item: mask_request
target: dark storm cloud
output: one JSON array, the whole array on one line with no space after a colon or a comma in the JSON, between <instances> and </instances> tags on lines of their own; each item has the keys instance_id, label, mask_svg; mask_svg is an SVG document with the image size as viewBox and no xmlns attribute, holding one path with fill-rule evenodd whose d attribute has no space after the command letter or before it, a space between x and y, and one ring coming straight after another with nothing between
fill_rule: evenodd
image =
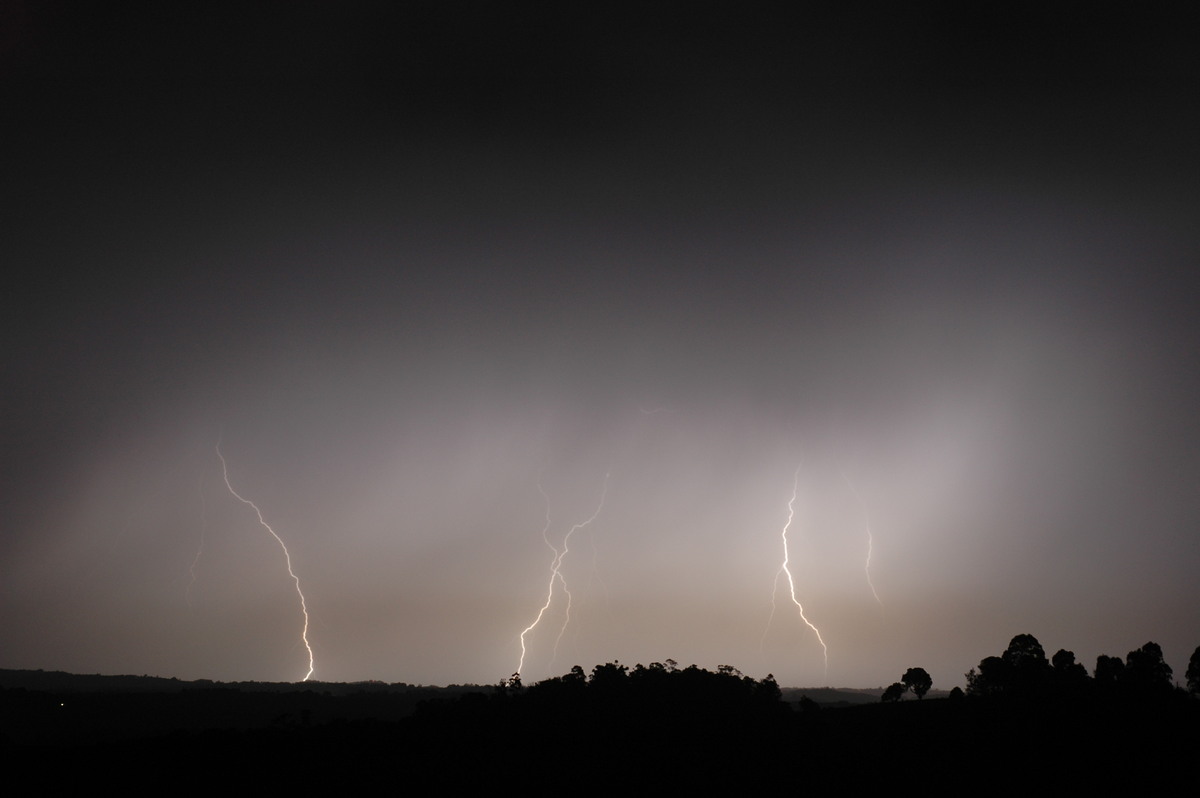
<instances>
[{"instance_id":1,"label":"dark storm cloud","mask_svg":"<svg viewBox=\"0 0 1200 798\"><path fill-rule=\"evenodd\" d=\"M565 565L578 603L557 661L553 626L530 640L532 677L590 660L730 662L800 682L824 679L819 650L784 602L764 637L793 472L801 467L793 557L805 609L830 641L830 681L874 685L917 663L943 684L1023 630L1088 656L1126 651L1149 637L1184 655L1195 620L1197 328L1190 318L1197 162L1196 61L1174 20L1078 14L1061 5L984 14L928 5L855 15L705 16L672 7L632 16L520 6L370 5L243 10L45 7L30 11L16 46L6 41L6 257L19 275L5 301L4 621L13 641L6 665L217 677L297 678L295 597L270 540L223 493L212 449L219 435L236 484L289 543L309 599L319 677L485 682L512 672L519 634L546 599L543 485L557 536L589 515L609 473L606 507ZM872 564L883 612L865 584L865 512L876 535Z\"/></svg>"}]
</instances>

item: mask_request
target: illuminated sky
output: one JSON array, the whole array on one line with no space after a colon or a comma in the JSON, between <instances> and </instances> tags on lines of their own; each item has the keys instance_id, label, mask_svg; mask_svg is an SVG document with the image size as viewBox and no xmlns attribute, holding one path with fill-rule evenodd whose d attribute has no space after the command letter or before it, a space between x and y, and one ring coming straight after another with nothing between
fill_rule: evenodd
<instances>
[{"instance_id":1,"label":"illuminated sky","mask_svg":"<svg viewBox=\"0 0 1200 798\"><path fill-rule=\"evenodd\" d=\"M919 665L943 688L1022 632L1087 663L1157 641L1179 677L1200 635L1200 348L1195 270L1200 261L1200 124L1196 50L1176 19L1079 16L1046 8L987 19L923 5L876 16L694 18L692 6L652 13L521 11L484 3L322 10L312 4L224 17L206 7L76 11L61 5L13 5L0 45L4 209L3 485L0 489L0 666L235 680L297 680L307 671L298 598L278 544L223 484L218 440L233 484L287 544L308 605L316 679L494 683L517 668L521 633L545 602L554 546L605 503L562 560L573 613L555 657L563 593L527 637L526 680L606 661L728 664L793 685L877 686ZM829 663L777 579L793 483L798 487L788 544L797 597L828 645ZM873 535L873 596L865 571L868 524Z\"/></svg>"}]
</instances>

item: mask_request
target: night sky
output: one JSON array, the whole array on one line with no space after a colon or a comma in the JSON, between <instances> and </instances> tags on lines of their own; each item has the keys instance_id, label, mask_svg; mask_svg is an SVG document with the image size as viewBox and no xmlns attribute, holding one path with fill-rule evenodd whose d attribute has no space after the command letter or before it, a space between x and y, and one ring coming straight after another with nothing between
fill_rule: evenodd
<instances>
[{"instance_id":1,"label":"night sky","mask_svg":"<svg viewBox=\"0 0 1200 798\"><path fill-rule=\"evenodd\" d=\"M278 543L226 486L221 471L285 542L307 603L316 679L492 684L518 668L521 634L546 602L554 550L576 524L561 570L572 606L558 581L540 625L527 635L526 682L611 660L730 666L792 686L886 684L919 665L944 689L1023 632L1086 663L1157 641L1179 678L1200 638L1200 226L1200 58L1184 18L1150 7L1043 4L838 4L838 13L669 4L628 12L607 5L460 3L214 5L6 3L0 18L0 257L7 266L0 424L0 666L234 680L301 680L307 670L300 602ZM828 664L779 577L793 486L788 545L797 598L828 646Z\"/></svg>"}]
</instances>

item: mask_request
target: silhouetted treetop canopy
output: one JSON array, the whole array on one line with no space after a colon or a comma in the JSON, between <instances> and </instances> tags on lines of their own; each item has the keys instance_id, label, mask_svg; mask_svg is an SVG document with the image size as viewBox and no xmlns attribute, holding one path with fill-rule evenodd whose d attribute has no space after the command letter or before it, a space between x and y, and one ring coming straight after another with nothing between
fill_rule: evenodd
<instances>
[{"instance_id":1,"label":"silhouetted treetop canopy","mask_svg":"<svg viewBox=\"0 0 1200 798\"><path fill-rule=\"evenodd\" d=\"M673 661L629 667L616 661L596 665L586 677L583 668L576 665L564 676L549 678L530 685L523 685L516 674L496 684L490 697L478 693L472 699L455 702L432 702L422 708L425 716L461 713L543 713L580 715L597 717L650 711L677 718L701 715L772 714L789 711L779 687L772 674L760 680L745 675L732 666L721 666L715 673L692 665L679 669Z\"/></svg>"},{"instance_id":2,"label":"silhouetted treetop canopy","mask_svg":"<svg viewBox=\"0 0 1200 798\"><path fill-rule=\"evenodd\" d=\"M1165 661L1161 648L1157 643L1150 642L1130 652L1124 660L1102 654L1098 656L1093 677L1089 678L1086 669L1075 661L1074 653L1064 649L1057 650L1050 663L1046 659L1042 646L1033 635L1023 634L1013 638L1005 652L999 657L986 657L966 674L968 696L1004 696L1042 699L1097 694L1112 696L1165 695L1172 691L1172 669Z\"/></svg>"},{"instance_id":3,"label":"silhouetted treetop canopy","mask_svg":"<svg viewBox=\"0 0 1200 798\"><path fill-rule=\"evenodd\" d=\"M1161 648L1157 643L1148 642L1140 648L1129 652L1127 656L1123 679L1131 688L1142 690L1154 690L1169 689L1172 685L1173 672L1170 666L1165 662Z\"/></svg>"},{"instance_id":4,"label":"silhouetted treetop canopy","mask_svg":"<svg viewBox=\"0 0 1200 798\"><path fill-rule=\"evenodd\" d=\"M1030 671L1042 668L1048 664L1044 650L1037 638L1029 634L1021 634L1013 637L1002 657L1006 663L1015 668Z\"/></svg>"},{"instance_id":5,"label":"silhouetted treetop canopy","mask_svg":"<svg viewBox=\"0 0 1200 798\"><path fill-rule=\"evenodd\" d=\"M916 695L918 699L922 699L932 686L932 679L928 673L922 668L909 668L902 677L901 681L906 688L910 690Z\"/></svg>"},{"instance_id":6,"label":"silhouetted treetop canopy","mask_svg":"<svg viewBox=\"0 0 1200 798\"><path fill-rule=\"evenodd\" d=\"M1191 656L1185 676L1188 690L1194 694L1200 694L1200 646L1198 646Z\"/></svg>"}]
</instances>

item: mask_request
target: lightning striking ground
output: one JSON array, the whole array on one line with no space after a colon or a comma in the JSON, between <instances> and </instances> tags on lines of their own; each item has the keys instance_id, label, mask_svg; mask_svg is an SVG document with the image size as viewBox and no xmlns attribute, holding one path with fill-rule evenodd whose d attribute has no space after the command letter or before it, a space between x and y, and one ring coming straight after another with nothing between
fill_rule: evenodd
<instances>
[{"instance_id":1,"label":"lightning striking ground","mask_svg":"<svg viewBox=\"0 0 1200 798\"><path fill-rule=\"evenodd\" d=\"M794 519L794 505L798 495L798 487L799 467L794 475L793 493L788 503L788 518L781 532L784 554L780 569L776 573L772 595L772 611L771 616L768 620L768 630L775 611L775 594L777 590L780 574L785 574L787 578L791 600L798 609L801 620L813 631L823 650L825 674L828 675L828 649L818 628L806 617L802 604L796 597L795 582L789 566L788 531ZM764 641L766 633L764 630Z\"/></svg>"},{"instance_id":2,"label":"lightning striking ground","mask_svg":"<svg viewBox=\"0 0 1200 798\"><path fill-rule=\"evenodd\" d=\"M216 453L221 462L225 484L232 495L239 501L251 507L256 513L259 523L272 535L283 551L288 573L294 582L296 591L299 598L304 622L301 637L303 643L308 653L308 670L301 681L308 681L315 669L313 651L307 636L310 621L305 598L300 585L300 581L293 568L289 552L283 540L265 520L261 511L255 503L239 495L231 484L229 479L226 461L220 451L219 442L216 447Z\"/></svg>"},{"instance_id":3,"label":"lightning striking ground","mask_svg":"<svg viewBox=\"0 0 1200 798\"><path fill-rule=\"evenodd\" d=\"M539 478L537 486L546 503L546 519L542 534L544 541L553 553L546 599L532 623L520 633L521 654L516 674L521 673L526 655L526 635L538 625L553 601L555 584L559 584L566 597L564 620L554 644L552 663L557 659L558 646L569 624L572 597L562 572L563 562L569 550L570 539L575 532L588 526L594 522L602 510L607 496L609 474L606 473L600 500L595 512L585 521L571 527L564 537L561 549L550 542L548 535L551 522L549 498L542 486Z\"/></svg>"},{"instance_id":4,"label":"lightning striking ground","mask_svg":"<svg viewBox=\"0 0 1200 798\"><path fill-rule=\"evenodd\" d=\"M553 554L551 566L551 572L546 601L540 609L534 621L520 633L521 656L515 673L520 674L527 652L525 640L526 636L539 622L551 603L556 580L561 580L559 569L561 562L560 551L549 541L548 532L551 523L550 500L543 487L539 476L536 487L543 497L546 506L545 517L545 522L542 532L543 541Z\"/></svg>"},{"instance_id":5,"label":"lightning striking ground","mask_svg":"<svg viewBox=\"0 0 1200 798\"><path fill-rule=\"evenodd\" d=\"M873 583L870 569L873 550L873 534L870 521L870 517L864 502L847 475L843 473L843 477L856 501L862 509L864 524L867 535L867 549L865 567L866 579L873 596L882 609L884 607Z\"/></svg>"}]
</instances>

